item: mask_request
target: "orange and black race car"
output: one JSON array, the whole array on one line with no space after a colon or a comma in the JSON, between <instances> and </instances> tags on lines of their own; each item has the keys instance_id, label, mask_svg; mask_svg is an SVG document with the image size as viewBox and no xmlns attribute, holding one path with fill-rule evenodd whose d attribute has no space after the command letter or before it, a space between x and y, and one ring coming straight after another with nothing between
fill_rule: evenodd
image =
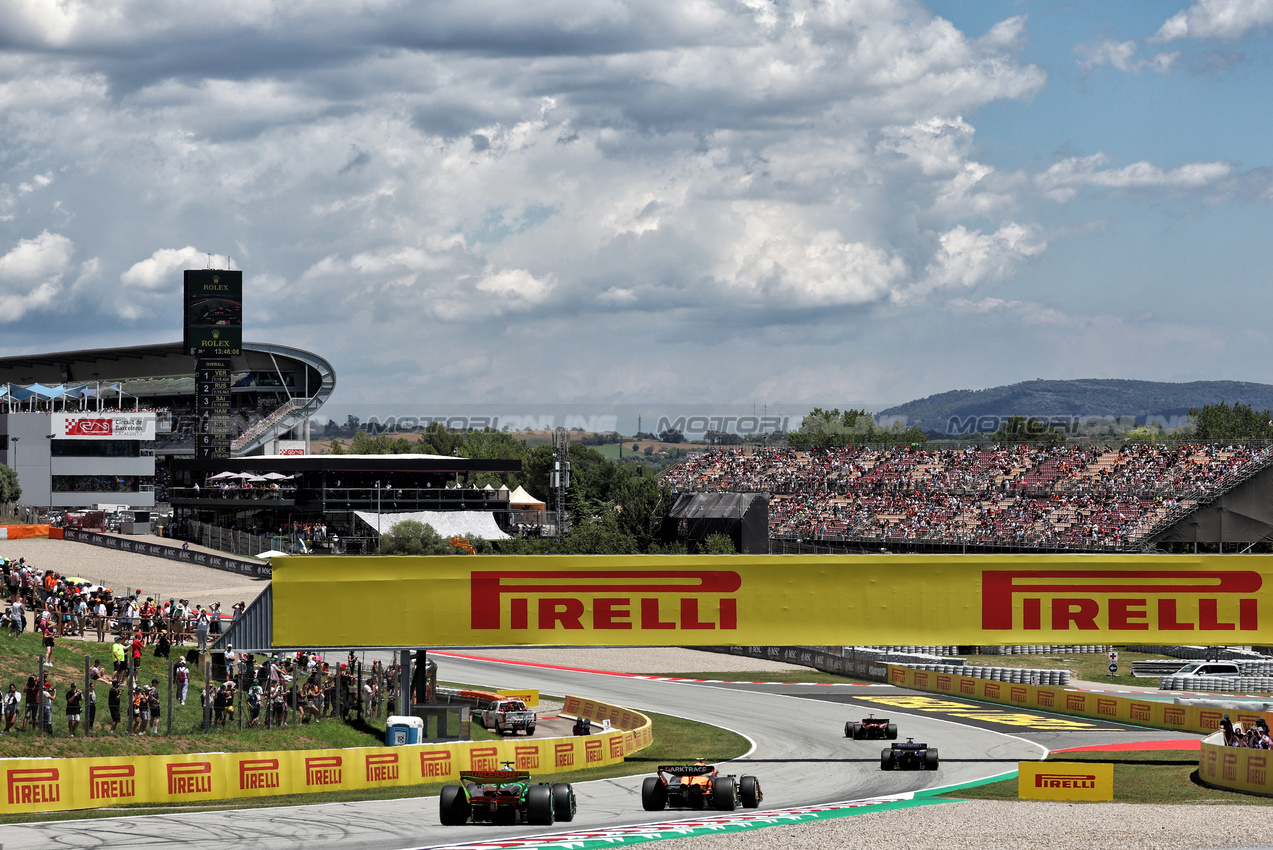
<instances>
[{"instance_id":1,"label":"orange and black race car","mask_svg":"<svg viewBox=\"0 0 1273 850\"><path fill-rule=\"evenodd\" d=\"M733 775L719 776L717 768L699 761L691 765L662 765L657 768L658 774L643 781L642 794L643 808L648 811L661 810L668 806L696 809L712 808L731 811L740 804L747 808L757 808L764 797L756 777L747 775L737 778Z\"/></svg>"}]
</instances>

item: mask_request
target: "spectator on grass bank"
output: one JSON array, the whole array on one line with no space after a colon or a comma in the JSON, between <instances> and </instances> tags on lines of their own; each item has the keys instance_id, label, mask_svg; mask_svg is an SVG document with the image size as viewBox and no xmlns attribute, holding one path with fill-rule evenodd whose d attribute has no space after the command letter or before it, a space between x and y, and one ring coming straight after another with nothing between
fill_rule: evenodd
<instances>
[{"instance_id":1,"label":"spectator on grass bank","mask_svg":"<svg viewBox=\"0 0 1273 850\"><path fill-rule=\"evenodd\" d=\"M111 720L110 731L114 734L121 719L121 698L122 684L117 673L111 680L110 688L108 694L108 709Z\"/></svg>"},{"instance_id":2,"label":"spectator on grass bank","mask_svg":"<svg viewBox=\"0 0 1273 850\"><path fill-rule=\"evenodd\" d=\"M52 682L46 681L42 692L40 695L40 728L47 734L53 735L53 726L52 711L53 703L56 697L56 689Z\"/></svg>"},{"instance_id":3,"label":"spectator on grass bank","mask_svg":"<svg viewBox=\"0 0 1273 850\"><path fill-rule=\"evenodd\" d=\"M147 695L149 711L152 725L152 735L158 735L161 716L161 703L159 695L159 679L153 679Z\"/></svg>"},{"instance_id":4,"label":"spectator on grass bank","mask_svg":"<svg viewBox=\"0 0 1273 850\"><path fill-rule=\"evenodd\" d=\"M25 625L25 609L21 594L13 596L11 606L10 625L12 637L16 637L24 631Z\"/></svg>"},{"instance_id":5,"label":"spectator on grass bank","mask_svg":"<svg viewBox=\"0 0 1273 850\"><path fill-rule=\"evenodd\" d=\"M118 637L112 642L111 651L114 664L114 672L117 674L125 674L127 671L127 651Z\"/></svg>"},{"instance_id":6,"label":"spectator on grass bank","mask_svg":"<svg viewBox=\"0 0 1273 850\"><path fill-rule=\"evenodd\" d=\"M36 677L32 675L28 679L23 691L23 701L25 705L25 709L22 724L24 731L28 726L28 720L33 729L38 723L38 711L40 691Z\"/></svg>"},{"instance_id":7,"label":"spectator on grass bank","mask_svg":"<svg viewBox=\"0 0 1273 850\"><path fill-rule=\"evenodd\" d=\"M55 643L53 621L51 617L47 617L41 620L40 626L43 645L45 650L44 667L49 668L53 667L52 659Z\"/></svg>"},{"instance_id":8,"label":"spectator on grass bank","mask_svg":"<svg viewBox=\"0 0 1273 850\"><path fill-rule=\"evenodd\" d=\"M80 724L82 715L83 693L73 680L69 685L65 695L66 705L65 711L68 728L71 737L75 737L76 732Z\"/></svg>"},{"instance_id":9,"label":"spectator on grass bank","mask_svg":"<svg viewBox=\"0 0 1273 850\"><path fill-rule=\"evenodd\" d=\"M3 697L3 711L5 724L4 733L7 734L12 730L17 720L17 716L20 709L22 695L17 689L15 683L11 683L8 690Z\"/></svg>"},{"instance_id":10,"label":"spectator on grass bank","mask_svg":"<svg viewBox=\"0 0 1273 850\"><path fill-rule=\"evenodd\" d=\"M174 670L174 677L177 683L178 689L178 698L181 705L185 705L187 697L190 678L190 675L184 658L180 658Z\"/></svg>"}]
</instances>

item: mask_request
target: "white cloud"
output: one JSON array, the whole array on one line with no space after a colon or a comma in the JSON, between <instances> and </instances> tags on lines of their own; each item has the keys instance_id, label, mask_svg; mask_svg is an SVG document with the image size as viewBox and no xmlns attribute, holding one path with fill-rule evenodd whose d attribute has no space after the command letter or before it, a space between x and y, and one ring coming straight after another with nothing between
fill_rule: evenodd
<instances>
[{"instance_id":1,"label":"white cloud","mask_svg":"<svg viewBox=\"0 0 1273 850\"><path fill-rule=\"evenodd\" d=\"M71 240L65 236L45 231L35 238L23 239L0 258L0 323L12 323L24 318L30 311L53 306L62 290L62 279L71 268L74 246Z\"/></svg>"},{"instance_id":2,"label":"white cloud","mask_svg":"<svg viewBox=\"0 0 1273 850\"><path fill-rule=\"evenodd\" d=\"M164 248L154 251L150 257L135 263L120 275L121 282L127 287L153 293L178 291L183 281L182 270L208 267L209 255L191 246L179 249Z\"/></svg>"},{"instance_id":3,"label":"white cloud","mask_svg":"<svg viewBox=\"0 0 1273 850\"><path fill-rule=\"evenodd\" d=\"M1005 222L997 231L988 234L959 225L940 237L940 249L926 270L925 278L915 291L925 291L938 288L970 288L986 283L1003 281L1017 271L1023 263L1044 253L1048 245L1036 228L1014 222Z\"/></svg>"},{"instance_id":4,"label":"white cloud","mask_svg":"<svg viewBox=\"0 0 1273 850\"><path fill-rule=\"evenodd\" d=\"M1188 163L1175 169L1167 170L1143 161L1120 168L1108 169L1100 168L1110 160L1105 154L1096 154L1085 157L1072 157L1059 161L1033 178L1035 183L1049 199L1060 202L1072 200L1081 188L1089 187L1117 190L1146 189L1198 190L1213 186L1231 174L1233 165L1223 162L1204 162Z\"/></svg>"},{"instance_id":5,"label":"white cloud","mask_svg":"<svg viewBox=\"0 0 1273 850\"><path fill-rule=\"evenodd\" d=\"M1180 39L1196 38L1236 39L1255 29L1267 27L1273 23L1273 0L1195 0L1189 8L1174 15L1166 21L1150 40L1157 42L1167 42Z\"/></svg>"},{"instance_id":6,"label":"white cloud","mask_svg":"<svg viewBox=\"0 0 1273 850\"><path fill-rule=\"evenodd\" d=\"M1180 57L1180 51L1173 51L1156 54L1148 58L1137 58L1138 44L1133 40L1118 42L1108 39L1095 44L1081 44L1074 48L1078 63L1083 70L1091 70L1107 64L1121 71L1136 72L1148 68L1159 73L1167 73Z\"/></svg>"}]
</instances>

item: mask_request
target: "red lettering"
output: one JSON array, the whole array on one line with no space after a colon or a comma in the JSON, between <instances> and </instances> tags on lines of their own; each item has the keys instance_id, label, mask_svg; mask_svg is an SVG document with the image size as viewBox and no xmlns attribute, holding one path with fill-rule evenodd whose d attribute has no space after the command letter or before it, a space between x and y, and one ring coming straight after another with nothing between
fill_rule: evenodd
<instances>
[{"instance_id":1,"label":"red lettering","mask_svg":"<svg viewBox=\"0 0 1273 850\"><path fill-rule=\"evenodd\" d=\"M642 598L641 603L641 628L645 630L662 629L674 629L677 625L673 622L665 622L660 620L659 601L654 598Z\"/></svg>"},{"instance_id":2,"label":"red lettering","mask_svg":"<svg viewBox=\"0 0 1273 850\"><path fill-rule=\"evenodd\" d=\"M1027 598L1023 600L1023 625L1025 629L1041 629L1041 599L1037 598Z\"/></svg>"},{"instance_id":3,"label":"red lettering","mask_svg":"<svg viewBox=\"0 0 1273 850\"><path fill-rule=\"evenodd\" d=\"M1220 622L1218 618L1218 599L1199 599L1199 630L1231 630L1235 629L1235 624Z\"/></svg>"},{"instance_id":4,"label":"red lettering","mask_svg":"<svg viewBox=\"0 0 1273 850\"><path fill-rule=\"evenodd\" d=\"M528 598L512 598L510 616L512 629L528 629Z\"/></svg>"},{"instance_id":5,"label":"red lettering","mask_svg":"<svg viewBox=\"0 0 1273 850\"><path fill-rule=\"evenodd\" d=\"M581 621L585 607L582 600L575 598L541 598L538 606L539 620L539 629L546 630L559 628L582 630L584 627Z\"/></svg>"},{"instance_id":6,"label":"red lettering","mask_svg":"<svg viewBox=\"0 0 1273 850\"><path fill-rule=\"evenodd\" d=\"M1096 617L1099 612L1099 604L1096 600L1080 598L1057 598L1052 601L1052 629L1060 631L1069 629L1071 623L1080 630L1097 630Z\"/></svg>"},{"instance_id":7,"label":"red lettering","mask_svg":"<svg viewBox=\"0 0 1273 850\"><path fill-rule=\"evenodd\" d=\"M631 616L630 599L624 598L597 598L594 604L594 624L596 629L632 629L632 623L627 621Z\"/></svg>"},{"instance_id":8,"label":"red lettering","mask_svg":"<svg viewBox=\"0 0 1273 850\"><path fill-rule=\"evenodd\" d=\"M1114 630L1149 630L1147 602L1145 599L1114 598L1109 600L1110 613L1109 618L1109 629ZM1142 621L1146 622L1133 622L1133 620Z\"/></svg>"},{"instance_id":9,"label":"red lettering","mask_svg":"<svg viewBox=\"0 0 1273 850\"><path fill-rule=\"evenodd\" d=\"M682 598L680 602L681 616L681 629L688 630L715 629L715 624L711 622L701 622L698 618L698 598Z\"/></svg>"},{"instance_id":10,"label":"red lettering","mask_svg":"<svg viewBox=\"0 0 1273 850\"><path fill-rule=\"evenodd\" d=\"M1239 627L1241 630L1248 631L1258 630L1258 607L1257 600L1248 598L1239 600Z\"/></svg>"},{"instance_id":11,"label":"red lettering","mask_svg":"<svg viewBox=\"0 0 1273 850\"><path fill-rule=\"evenodd\" d=\"M1196 627L1191 623L1182 623L1177 620L1176 599L1165 598L1158 600L1158 626L1160 630L1191 630Z\"/></svg>"},{"instance_id":12,"label":"red lettering","mask_svg":"<svg viewBox=\"0 0 1273 850\"><path fill-rule=\"evenodd\" d=\"M734 598L723 598L720 602L720 628L723 630L737 630L737 600Z\"/></svg>"}]
</instances>

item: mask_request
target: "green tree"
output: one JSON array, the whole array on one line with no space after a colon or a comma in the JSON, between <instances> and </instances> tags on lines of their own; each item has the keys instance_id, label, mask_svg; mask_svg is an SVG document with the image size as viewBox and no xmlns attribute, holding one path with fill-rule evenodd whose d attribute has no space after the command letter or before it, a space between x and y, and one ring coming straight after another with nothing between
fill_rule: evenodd
<instances>
[{"instance_id":1,"label":"green tree","mask_svg":"<svg viewBox=\"0 0 1273 850\"><path fill-rule=\"evenodd\" d=\"M0 465L0 504L6 504L15 503L20 499L22 491L15 470L6 465Z\"/></svg>"},{"instance_id":2,"label":"green tree","mask_svg":"<svg viewBox=\"0 0 1273 850\"><path fill-rule=\"evenodd\" d=\"M996 443L1005 444L1034 443L1059 443L1066 441L1066 436L1062 430L1050 428L1046 422L1032 417L1028 418L1017 415L1001 425L1000 429L994 433L993 439Z\"/></svg>"},{"instance_id":3,"label":"green tree","mask_svg":"<svg viewBox=\"0 0 1273 850\"><path fill-rule=\"evenodd\" d=\"M576 515L573 525L562 541L561 550L563 554L581 554L604 555L633 554L638 552L636 540L621 528L617 512L612 506L600 505L595 514L580 516Z\"/></svg>"},{"instance_id":4,"label":"green tree","mask_svg":"<svg viewBox=\"0 0 1273 850\"><path fill-rule=\"evenodd\" d=\"M737 550L732 539L729 535L721 533L712 533L707 536L698 547L698 554L737 554Z\"/></svg>"},{"instance_id":5,"label":"green tree","mask_svg":"<svg viewBox=\"0 0 1273 850\"><path fill-rule=\"evenodd\" d=\"M455 554L455 548L430 525L416 521L409 520L400 522L381 535L379 551L381 555L430 555Z\"/></svg>"},{"instance_id":6,"label":"green tree","mask_svg":"<svg viewBox=\"0 0 1273 850\"><path fill-rule=\"evenodd\" d=\"M1190 409L1189 418L1195 430L1194 436L1202 441L1251 440L1273 440L1273 414L1268 410L1257 412L1248 404L1236 403L1230 408L1226 402L1206 406L1200 409Z\"/></svg>"},{"instance_id":7,"label":"green tree","mask_svg":"<svg viewBox=\"0 0 1273 850\"><path fill-rule=\"evenodd\" d=\"M927 436L920 428L907 428L898 421L886 428L877 425L872 414L864 410L850 409L842 412L837 408L829 410L815 408L803 418L800 428L788 436L787 441L791 448L802 450L825 449L864 444L910 444L927 442Z\"/></svg>"},{"instance_id":8,"label":"green tree","mask_svg":"<svg viewBox=\"0 0 1273 850\"><path fill-rule=\"evenodd\" d=\"M669 488L661 484L647 467L635 466L633 471L617 482L613 499L618 518L619 528L633 539L637 551L645 553L660 539L663 520L674 504L675 498Z\"/></svg>"},{"instance_id":9,"label":"green tree","mask_svg":"<svg viewBox=\"0 0 1273 850\"><path fill-rule=\"evenodd\" d=\"M464 434L446 429L441 423L431 422L421 433L421 438L417 445L417 449L420 453L453 456L459 455L460 448L465 442Z\"/></svg>"}]
</instances>

